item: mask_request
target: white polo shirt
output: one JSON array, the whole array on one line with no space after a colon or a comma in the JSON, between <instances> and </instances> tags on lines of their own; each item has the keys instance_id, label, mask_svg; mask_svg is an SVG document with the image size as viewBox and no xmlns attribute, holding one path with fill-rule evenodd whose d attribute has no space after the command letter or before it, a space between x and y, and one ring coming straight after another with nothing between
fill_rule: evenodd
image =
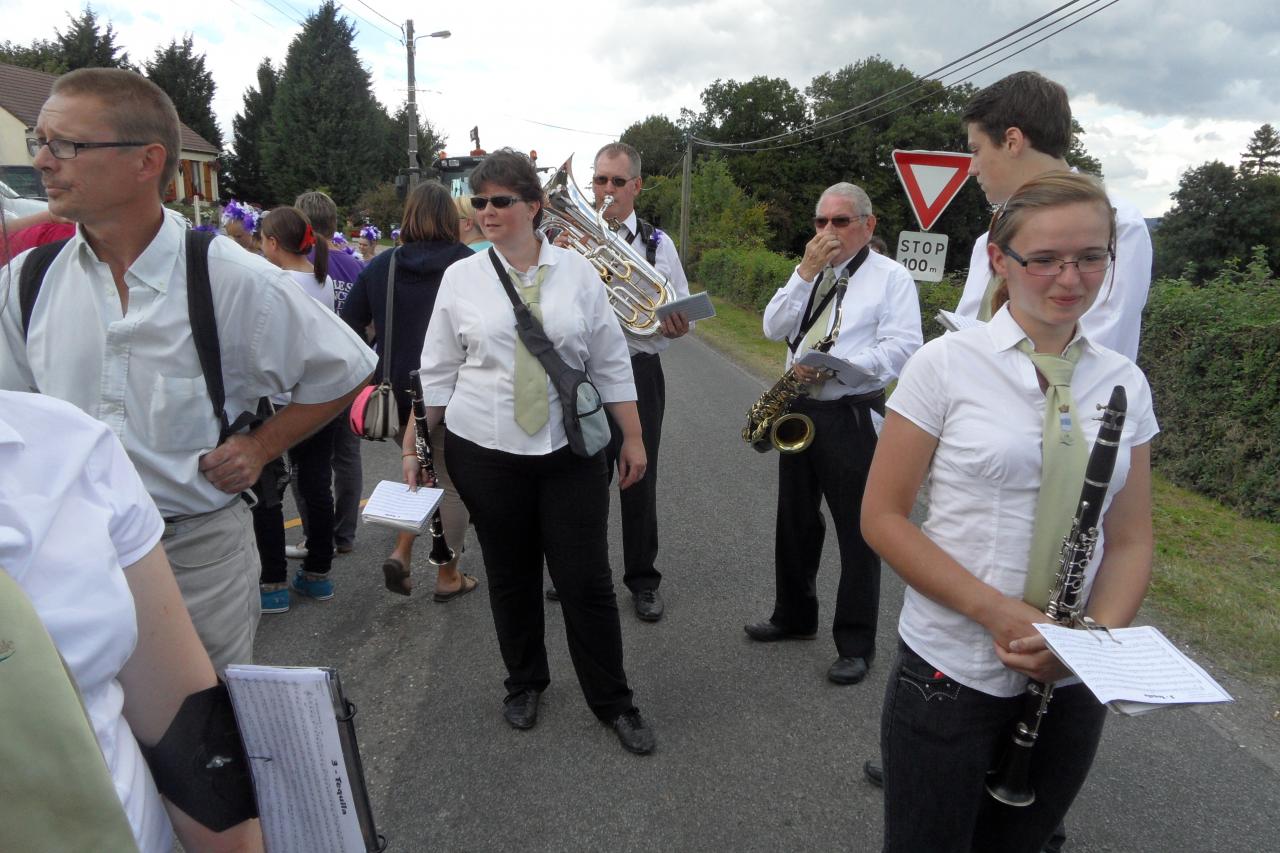
<instances>
[{"instance_id":1,"label":"white polo shirt","mask_svg":"<svg viewBox=\"0 0 1280 853\"><path fill-rule=\"evenodd\" d=\"M119 437L164 517L211 512L235 499L215 487L198 469L199 458L217 446L219 430L191 334L187 301L185 223L167 210L160 231L125 273L129 307L125 314L109 267L97 258L80 229L51 265L35 306L24 346L17 284L25 254L0 274L0 389L41 392L70 402L104 423ZM228 421L257 407L258 398L286 392L298 403L325 403L347 394L372 372L377 358L346 324L303 292L287 273L223 237L216 237L209 248L209 266L222 361Z\"/></svg>"},{"instance_id":2,"label":"white polo shirt","mask_svg":"<svg viewBox=\"0 0 1280 853\"><path fill-rule=\"evenodd\" d=\"M546 455L567 444L558 394L548 378L547 387L549 418L547 425L530 437L514 420L514 367L517 336L513 306L493 267L487 250L449 265L444 274L422 350L420 375L426 406L445 406L448 430L480 446L520 455ZM550 266L540 290L542 324L557 353L569 366L587 371L605 403L637 399L626 341L593 265L575 251L559 248L543 239L537 264ZM511 265L499 254L500 260L507 269Z\"/></svg>"},{"instance_id":3,"label":"white polo shirt","mask_svg":"<svg viewBox=\"0 0 1280 853\"><path fill-rule=\"evenodd\" d=\"M114 784L141 850L147 853L170 850L171 827L139 747L122 713L124 693L116 677L135 649L138 633L134 602L122 568L135 564L160 541L165 525L118 440L106 427L65 402L41 395L0 391L0 563L28 596L75 679Z\"/></svg>"},{"instance_id":4,"label":"white polo shirt","mask_svg":"<svg viewBox=\"0 0 1280 853\"><path fill-rule=\"evenodd\" d=\"M1044 399L1031 359L1014 347L1027 336L1005 306L986 324L945 335L926 344L908 363L887 406L939 440L926 480L928 515L920 529L978 579L1011 597L1022 598L1041 476ZM1025 688L1026 677L1004 667L993 650L993 638L981 625L907 587L899 623L900 637L929 663L959 683L994 696L1015 696ZM1103 508L1103 516L1128 477L1131 448L1149 442L1158 432L1148 384L1142 372L1126 357L1087 341L1073 375L1072 391L1087 443L1091 449L1098 433L1097 405L1107 403L1116 384L1126 387L1128 409L1113 477ZM1101 536L1086 575L1084 594L1086 601L1106 543Z\"/></svg>"}]
</instances>

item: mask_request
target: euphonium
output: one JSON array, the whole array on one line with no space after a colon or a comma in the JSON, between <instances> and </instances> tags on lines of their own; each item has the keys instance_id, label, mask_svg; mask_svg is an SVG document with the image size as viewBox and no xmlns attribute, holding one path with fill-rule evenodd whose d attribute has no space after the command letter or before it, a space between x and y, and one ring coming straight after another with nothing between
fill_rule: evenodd
<instances>
[{"instance_id":1,"label":"euphonium","mask_svg":"<svg viewBox=\"0 0 1280 853\"><path fill-rule=\"evenodd\" d=\"M1082 616L1085 574L1098 540L1102 505L1110 484L1127 410L1127 397L1124 386L1116 385L1103 411L1098 435L1087 464L1082 491L1071 529L1063 541L1060 565L1046 605L1046 614L1050 620L1067 627L1103 630L1087 616ZM1017 807L1030 806L1035 800L1035 792L1029 781L1031 752L1038 737L1039 728L1053 694L1054 685L1031 681L1027 685L1026 706L996 767L989 771L985 787L990 796L1004 804Z\"/></svg>"},{"instance_id":2,"label":"euphonium","mask_svg":"<svg viewBox=\"0 0 1280 853\"><path fill-rule=\"evenodd\" d=\"M801 354L796 354L792 365L779 380L752 405L747 414L748 421L742 432L742 438L761 453L775 448L781 453L798 453L808 448L814 438L814 426L811 418L801 413L788 411L795 399L807 393L807 385L796 377L794 363L799 361ZM838 339L842 318L842 301L849 277L843 275L835 284L835 308L832 328L826 336L814 344L812 350L828 352ZM817 280L832 272L832 268L828 266Z\"/></svg>"},{"instance_id":3,"label":"euphonium","mask_svg":"<svg viewBox=\"0 0 1280 853\"><path fill-rule=\"evenodd\" d=\"M610 303L625 331L638 337L650 337L660 330L660 321L656 315L657 307L675 300L674 292L665 276L648 263L645 257L609 227L604 216L613 199L608 195L598 211L574 182L571 169L572 155L545 185L546 202L541 228L556 228L566 235L570 246L591 262L605 284Z\"/></svg>"}]
</instances>

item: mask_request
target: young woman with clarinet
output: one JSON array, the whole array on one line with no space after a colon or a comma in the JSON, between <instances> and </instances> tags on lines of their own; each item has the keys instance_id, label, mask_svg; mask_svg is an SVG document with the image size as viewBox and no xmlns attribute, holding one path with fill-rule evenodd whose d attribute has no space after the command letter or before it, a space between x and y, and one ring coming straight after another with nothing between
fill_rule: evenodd
<instances>
[{"instance_id":1,"label":"young woman with clarinet","mask_svg":"<svg viewBox=\"0 0 1280 853\"><path fill-rule=\"evenodd\" d=\"M1149 580L1152 554L1149 442L1158 430L1145 377L1129 359L1088 340L1077 323L1087 309L1125 282L1112 282L1116 220L1101 184L1085 175L1053 174L1028 182L1006 203L991 231L989 256L1000 308L989 323L931 340L908 362L893 396L869 477L862 513L864 537L908 584L899 623L900 651L887 685L881 737L885 790L885 851L1040 851L1085 781L1101 735L1105 710L1047 649L1032 624L1046 621L1064 548L1082 493L1086 464L1103 424L1096 411L1110 402L1118 385L1127 400L1127 418L1109 418L1111 436L1122 422L1113 472L1100 508L1100 536L1080 575L1080 615L1108 628L1128 625L1141 605ZM1024 785L1035 796L1005 796L1024 805L1003 803L988 791L1008 792L989 776L1027 710L1028 682L1054 686L1049 713L1041 719L1026 759ZM909 520L918 489L927 482L928 514L920 529Z\"/></svg>"}]
</instances>

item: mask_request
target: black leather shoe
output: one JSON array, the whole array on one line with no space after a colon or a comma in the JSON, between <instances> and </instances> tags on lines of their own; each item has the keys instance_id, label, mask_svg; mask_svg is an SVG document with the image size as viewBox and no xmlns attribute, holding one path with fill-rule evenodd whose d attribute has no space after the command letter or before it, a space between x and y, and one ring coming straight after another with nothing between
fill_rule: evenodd
<instances>
[{"instance_id":1,"label":"black leather shoe","mask_svg":"<svg viewBox=\"0 0 1280 853\"><path fill-rule=\"evenodd\" d=\"M644 621L653 622L659 621L662 617L664 612L664 603L657 589L643 590L632 595L636 614L638 618Z\"/></svg>"},{"instance_id":2,"label":"black leather shoe","mask_svg":"<svg viewBox=\"0 0 1280 853\"><path fill-rule=\"evenodd\" d=\"M545 590L545 599L549 601L558 602L561 600L558 592L554 586L548 586Z\"/></svg>"},{"instance_id":3,"label":"black leather shoe","mask_svg":"<svg viewBox=\"0 0 1280 853\"><path fill-rule=\"evenodd\" d=\"M863 766L864 774L868 782L877 787L883 788L884 782L883 767L871 761L866 761Z\"/></svg>"},{"instance_id":4,"label":"black leather shoe","mask_svg":"<svg viewBox=\"0 0 1280 853\"><path fill-rule=\"evenodd\" d=\"M816 638L816 632L803 634L788 632L771 621L767 620L744 626L744 630L750 639L759 642L774 642L782 640L812 640Z\"/></svg>"},{"instance_id":5,"label":"black leather shoe","mask_svg":"<svg viewBox=\"0 0 1280 853\"><path fill-rule=\"evenodd\" d=\"M537 690L527 689L504 699L503 715L505 719L513 728L523 730L530 729L536 724L540 694Z\"/></svg>"},{"instance_id":6,"label":"black leather shoe","mask_svg":"<svg viewBox=\"0 0 1280 853\"><path fill-rule=\"evenodd\" d=\"M850 685L859 683L868 675L870 659L861 657L839 657L830 667L827 674L828 679L835 684Z\"/></svg>"},{"instance_id":7,"label":"black leather shoe","mask_svg":"<svg viewBox=\"0 0 1280 853\"><path fill-rule=\"evenodd\" d=\"M656 746L656 740L652 728L645 722L636 707L616 717L610 724L624 749L634 754L641 755L646 755L652 752Z\"/></svg>"}]
</instances>

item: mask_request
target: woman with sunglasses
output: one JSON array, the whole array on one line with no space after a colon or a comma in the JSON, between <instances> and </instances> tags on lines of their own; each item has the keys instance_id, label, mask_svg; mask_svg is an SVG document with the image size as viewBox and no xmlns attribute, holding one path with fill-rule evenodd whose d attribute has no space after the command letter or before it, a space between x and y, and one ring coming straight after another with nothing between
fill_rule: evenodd
<instances>
[{"instance_id":1,"label":"woman with sunglasses","mask_svg":"<svg viewBox=\"0 0 1280 853\"><path fill-rule=\"evenodd\" d=\"M1106 627L1125 626L1134 618L1147 589L1153 552L1150 483L1150 439L1158 432L1146 377L1127 357L1091 342L1078 323L1107 282L1115 239L1115 217L1102 185L1083 175L1052 174L1030 181L1011 197L991 232L988 257L999 284L992 321L932 340L907 363L892 398L869 477L861 518L866 539L908 584L899 623L899 655L888 681L881 730L885 793L885 851L1039 851L1083 785L1099 742L1105 711L1084 685L1060 681L1070 674L1047 649L1032 623L1045 622L1046 585L1057 569L1057 548L1068 531L1083 482L1083 466L1098 434L1097 404L1106 404L1116 384L1126 388L1129 409L1102 517L1101 534L1084 583L1085 614ZM1023 712L1027 679L1058 684L1029 760L1034 803L1021 808L1002 804L985 792L984 783ZM908 519L920 485L927 483L928 515L919 529Z\"/></svg>"},{"instance_id":2,"label":"woman with sunglasses","mask_svg":"<svg viewBox=\"0 0 1280 853\"><path fill-rule=\"evenodd\" d=\"M580 254L551 245L536 233L542 217L542 187L533 164L524 156L506 148L487 157L470 175L476 216L493 249L454 264L446 271L422 353L421 377L430 425L446 420L445 451L456 486L474 522L485 563L495 627L507 672L504 717L513 728L528 729L536 723L540 693L549 685L541 583L543 559L561 597L570 654L589 708L603 723L612 727L626 750L643 755L654 749L654 734L635 707L623 667L620 623L608 558L608 495L604 453L588 458L576 456L567 444L557 392L517 336L513 308L490 257L496 257L564 360L589 374L625 436L617 470L624 489L642 478L646 466L627 347L595 270Z\"/></svg>"}]
</instances>

